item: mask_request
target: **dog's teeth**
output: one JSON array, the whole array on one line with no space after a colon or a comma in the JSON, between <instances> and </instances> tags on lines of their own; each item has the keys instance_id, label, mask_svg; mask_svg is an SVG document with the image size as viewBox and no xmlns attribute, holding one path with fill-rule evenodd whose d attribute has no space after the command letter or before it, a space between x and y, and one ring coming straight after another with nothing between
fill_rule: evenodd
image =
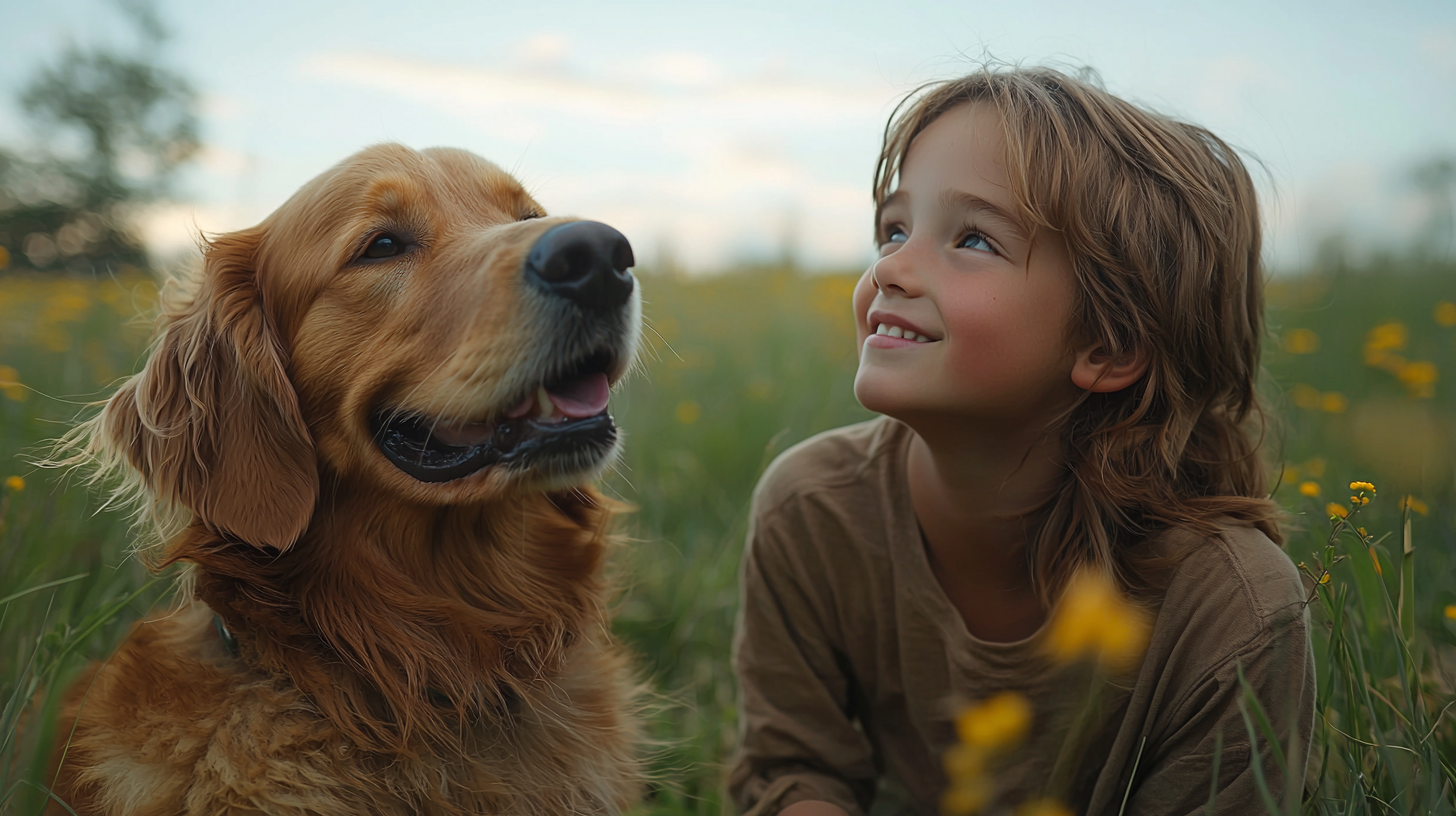
<instances>
[{"instance_id":1,"label":"dog's teeth","mask_svg":"<svg viewBox=\"0 0 1456 816\"><path fill-rule=\"evenodd\" d=\"M554 413L554 406L544 385L538 387L537 398L540 409L540 418L545 419L550 419Z\"/></svg>"}]
</instances>

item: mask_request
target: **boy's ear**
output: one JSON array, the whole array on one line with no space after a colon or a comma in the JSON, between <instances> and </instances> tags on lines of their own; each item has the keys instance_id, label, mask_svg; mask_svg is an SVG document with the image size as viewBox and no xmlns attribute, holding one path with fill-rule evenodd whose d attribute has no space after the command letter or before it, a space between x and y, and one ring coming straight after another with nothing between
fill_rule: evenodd
<instances>
[{"instance_id":1,"label":"boy's ear","mask_svg":"<svg viewBox=\"0 0 1456 816\"><path fill-rule=\"evenodd\" d=\"M1149 355L1141 349L1136 349L1114 356L1099 342L1090 344L1078 350L1071 374L1072 382L1081 389L1097 393L1109 393L1122 390L1135 383L1145 374L1149 364Z\"/></svg>"}]
</instances>

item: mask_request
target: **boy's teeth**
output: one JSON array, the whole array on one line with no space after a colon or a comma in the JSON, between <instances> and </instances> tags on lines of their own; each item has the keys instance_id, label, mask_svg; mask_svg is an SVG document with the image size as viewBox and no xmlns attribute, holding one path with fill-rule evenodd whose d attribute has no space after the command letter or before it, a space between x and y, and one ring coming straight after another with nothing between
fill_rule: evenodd
<instances>
[{"instance_id":1,"label":"boy's teeth","mask_svg":"<svg viewBox=\"0 0 1456 816\"><path fill-rule=\"evenodd\" d=\"M897 326L892 326L881 323L876 326L876 334L906 339L919 343L923 343L930 342L930 338L924 335L920 335L910 330Z\"/></svg>"},{"instance_id":2,"label":"boy's teeth","mask_svg":"<svg viewBox=\"0 0 1456 816\"><path fill-rule=\"evenodd\" d=\"M540 419L548 419L552 417L554 412L554 406L544 385L538 387L537 398L538 404L540 408Z\"/></svg>"}]
</instances>

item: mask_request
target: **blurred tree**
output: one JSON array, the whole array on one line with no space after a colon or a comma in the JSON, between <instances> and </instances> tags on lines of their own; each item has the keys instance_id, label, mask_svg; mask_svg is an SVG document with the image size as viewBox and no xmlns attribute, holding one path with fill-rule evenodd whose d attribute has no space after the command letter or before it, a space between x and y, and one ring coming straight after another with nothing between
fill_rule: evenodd
<instances>
[{"instance_id":1,"label":"blurred tree","mask_svg":"<svg viewBox=\"0 0 1456 816\"><path fill-rule=\"evenodd\" d=\"M1422 162L1412 168L1410 176L1416 188L1425 199L1429 217L1420 237L1421 249L1438 257L1451 258L1456 245L1456 199L1456 156L1438 156Z\"/></svg>"},{"instance_id":2,"label":"blurred tree","mask_svg":"<svg viewBox=\"0 0 1456 816\"><path fill-rule=\"evenodd\" d=\"M39 148L25 155L0 149L0 258L9 258L12 265L96 274L125 265L146 266L146 250L136 228L137 206L167 196L175 170L198 151L197 92L185 77L156 63L157 56L168 35L149 0L116 0L139 34L137 50L128 53L105 47L68 47L55 64L44 66L23 89L18 100L37 131Z\"/></svg>"}]
</instances>

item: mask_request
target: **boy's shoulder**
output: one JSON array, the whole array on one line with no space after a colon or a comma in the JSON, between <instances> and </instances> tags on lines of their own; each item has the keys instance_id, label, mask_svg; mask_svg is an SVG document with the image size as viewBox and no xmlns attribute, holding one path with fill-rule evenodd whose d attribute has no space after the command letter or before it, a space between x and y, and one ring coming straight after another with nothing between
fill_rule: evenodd
<instances>
[{"instance_id":1,"label":"boy's shoulder","mask_svg":"<svg viewBox=\"0 0 1456 816\"><path fill-rule=\"evenodd\" d=\"M1289 556L1263 532L1249 524L1226 519L1215 535L1208 536L1185 530L1170 532L1170 541L1185 553L1172 574L1164 600L1164 613L1196 629L1213 629L1233 638L1254 638L1304 616L1304 592L1299 573Z\"/></svg>"},{"instance_id":2,"label":"boy's shoulder","mask_svg":"<svg viewBox=\"0 0 1456 816\"><path fill-rule=\"evenodd\" d=\"M794 445L777 456L764 471L754 491L754 504L759 512L770 511L798 498L863 482L877 466L885 464L887 456L904 447L909 428L887 417L878 418L821 432Z\"/></svg>"}]
</instances>

